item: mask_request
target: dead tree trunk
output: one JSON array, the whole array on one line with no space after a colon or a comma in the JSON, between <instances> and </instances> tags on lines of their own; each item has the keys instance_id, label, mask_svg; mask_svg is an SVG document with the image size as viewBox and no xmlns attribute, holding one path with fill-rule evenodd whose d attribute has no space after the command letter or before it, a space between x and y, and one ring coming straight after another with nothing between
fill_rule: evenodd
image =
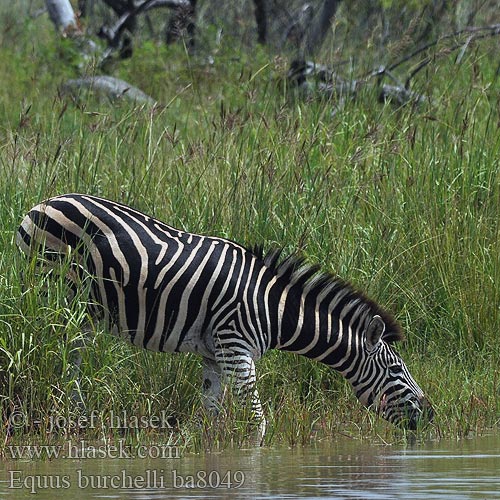
<instances>
[{"instance_id":1,"label":"dead tree trunk","mask_svg":"<svg viewBox=\"0 0 500 500\"><path fill-rule=\"evenodd\" d=\"M265 45L267 38L267 16L266 9L265 0L254 0L255 10L255 16L257 27L258 38L258 42Z\"/></svg>"},{"instance_id":2,"label":"dead tree trunk","mask_svg":"<svg viewBox=\"0 0 500 500\"><path fill-rule=\"evenodd\" d=\"M306 35L304 46L302 50L301 59L312 57L321 47L331 25L331 22L342 0L324 0L322 8L315 17L312 22Z\"/></svg>"},{"instance_id":3,"label":"dead tree trunk","mask_svg":"<svg viewBox=\"0 0 500 500\"><path fill-rule=\"evenodd\" d=\"M82 56L80 66L83 67L89 59L97 53L98 47L90 38L86 37L80 26L77 18L69 0L45 0L46 6L49 16L57 31L65 37L71 37L75 46Z\"/></svg>"},{"instance_id":4,"label":"dead tree trunk","mask_svg":"<svg viewBox=\"0 0 500 500\"><path fill-rule=\"evenodd\" d=\"M180 39L184 40L188 48L192 49L195 44L196 16L196 4L197 0L189 0L186 5L180 4L176 8L169 21L166 30L166 35L165 39L167 44L173 43ZM266 0L253 0L254 6L254 13L257 26L258 42L265 45L267 39L267 23Z\"/></svg>"},{"instance_id":5,"label":"dead tree trunk","mask_svg":"<svg viewBox=\"0 0 500 500\"><path fill-rule=\"evenodd\" d=\"M180 40L184 40L188 48L191 49L195 46L196 14L196 0L189 0L186 5L182 5L176 8L174 12L170 18L166 29L165 40L168 45Z\"/></svg>"},{"instance_id":6,"label":"dead tree trunk","mask_svg":"<svg viewBox=\"0 0 500 500\"><path fill-rule=\"evenodd\" d=\"M291 63L288 74L288 78L292 84L303 90L306 94L310 93L310 85L307 80L310 75L320 74L321 86L321 91L329 93L336 90L339 82L342 89L341 95L345 93L346 83L332 74L327 68L306 60L312 58L322 45L327 35L333 18L342 0L324 0L321 10L313 17L305 33L305 35L297 56Z\"/></svg>"}]
</instances>

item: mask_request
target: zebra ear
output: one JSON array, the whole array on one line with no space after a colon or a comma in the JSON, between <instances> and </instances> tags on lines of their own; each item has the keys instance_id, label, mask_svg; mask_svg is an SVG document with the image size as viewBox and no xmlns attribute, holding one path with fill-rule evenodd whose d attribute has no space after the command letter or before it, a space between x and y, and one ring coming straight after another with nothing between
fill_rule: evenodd
<instances>
[{"instance_id":1,"label":"zebra ear","mask_svg":"<svg viewBox=\"0 0 500 500\"><path fill-rule=\"evenodd\" d=\"M375 315L371 320L366 329L365 336L365 340L368 352L371 352L380 341L385 330L385 323L379 315Z\"/></svg>"}]
</instances>

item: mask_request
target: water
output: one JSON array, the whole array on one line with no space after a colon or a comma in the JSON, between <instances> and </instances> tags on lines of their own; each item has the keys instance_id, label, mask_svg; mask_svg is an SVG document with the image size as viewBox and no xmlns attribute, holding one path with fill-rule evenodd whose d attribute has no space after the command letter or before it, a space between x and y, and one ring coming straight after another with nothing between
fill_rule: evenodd
<instances>
[{"instance_id":1,"label":"water","mask_svg":"<svg viewBox=\"0 0 500 500\"><path fill-rule=\"evenodd\" d=\"M7 498L44 498L123 499L135 500L169 498L187 499L196 498L286 499L301 498L366 499L500 499L500 435L455 442L445 441L420 444L411 447L374 445L346 439L305 448L257 448L163 459L92 458L96 449L87 448L84 452L86 458L69 458L46 461L36 460L3 460L0 475L0 496ZM165 456L175 457L174 451Z\"/></svg>"}]
</instances>

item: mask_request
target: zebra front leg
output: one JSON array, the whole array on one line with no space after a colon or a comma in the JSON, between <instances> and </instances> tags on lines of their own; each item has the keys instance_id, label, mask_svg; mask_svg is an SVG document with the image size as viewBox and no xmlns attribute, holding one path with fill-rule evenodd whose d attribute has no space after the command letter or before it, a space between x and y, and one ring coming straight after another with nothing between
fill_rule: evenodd
<instances>
[{"instance_id":1,"label":"zebra front leg","mask_svg":"<svg viewBox=\"0 0 500 500\"><path fill-rule=\"evenodd\" d=\"M256 440L261 446L263 441L266 430L266 421L258 392L256 388L256 376L255 363L251 356L244 354L224 351L215 354L217 362L220 367L224 380L228 381L235 390L238 397L244 404L250 400L252 418L258 423Z\"/></svg>"}]
</instances>

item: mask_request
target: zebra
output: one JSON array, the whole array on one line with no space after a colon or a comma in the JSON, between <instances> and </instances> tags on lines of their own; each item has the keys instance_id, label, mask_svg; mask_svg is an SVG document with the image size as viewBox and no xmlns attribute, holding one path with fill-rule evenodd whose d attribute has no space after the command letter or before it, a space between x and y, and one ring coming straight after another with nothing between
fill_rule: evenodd
<instances>
[{"instance_id":1,"label":"zebra","mask_svg":"<svg viewBox=\"0 0 500 500\"><path fill-rule=\"evenodd\" d=\"M396 426L412 430L432 420L433 409L394 348L393 343L403 338L402 330L393 316L347 282L321 270L319 266L307 264L304 258L296 254L283 257L280 248L264 253L260 247L248 248L228 239L201 235L179 230L124 204L85 194L65 194L48 199L32 208L22 221L16 236L17 245L25 253L54 268L61 268L61 259L71 261L64 272L70 285L78 289L90 276L88 316L104 323L107 330L124 338L136 346L158 352L192 352L202 356L203 402L209 414L217 415L221 408L223 392L228 384L233 387L238 398L247 400L261 439L266 431L266 421L256 385L256 363L270 348L294 352L330 366L349 381L359 401Z\"/></svg>"}]
</instances>

